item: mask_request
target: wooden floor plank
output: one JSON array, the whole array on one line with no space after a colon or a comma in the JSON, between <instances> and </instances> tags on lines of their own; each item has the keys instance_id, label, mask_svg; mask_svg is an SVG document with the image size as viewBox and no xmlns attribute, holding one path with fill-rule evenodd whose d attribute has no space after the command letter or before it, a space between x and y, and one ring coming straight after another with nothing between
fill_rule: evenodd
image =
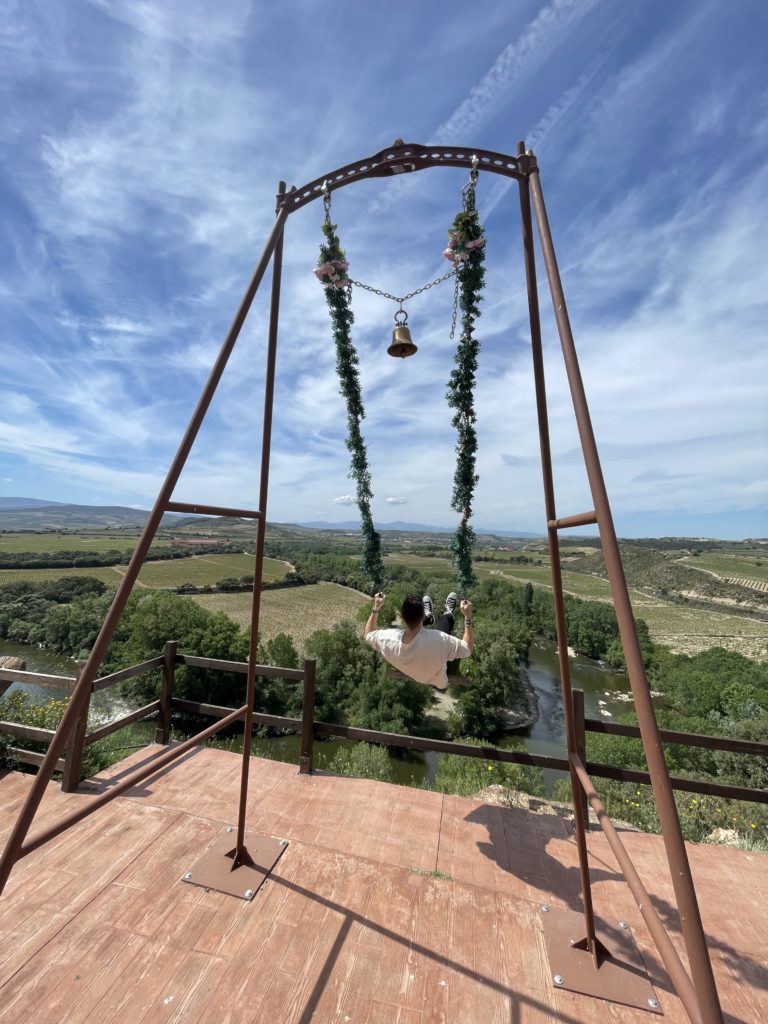
<instances>
[{"instance_id":1,"label":"wooden floor plank","mask_svg":"<svg viewBox=\"0 0 768 1024\"><path fill-rule=\"evenodd\" d=\"M253 759L246 829L290 839L284 855L252 903L184 883L180 879L231 821L237 803L240 758L223 750L195 750L17 865L0 903L0 1024L60 1024L274 1024L362 1023L377 1024L519 1024L556 1021L560 1024L647 1024L648 1014L559 989L553 983L541 929L542 904L581 910L578 852L570 824L556 817L325 773L298 777L295 766ZM743 850L688 846L716 978L728 1024L768 1020L768 930L764 908L768 901L768 860ZM669 1023L683 1024L686 1018L602 834L590 831L587 842L595 912L609 929L628 922ZM624 831L623 839L677 948L685 954L661 837ZM73 795L47 786L34 831L108 788L164 748L137 751ZM0 773L0 835L7 834L29 788L30 776Z\"/></svg>"}]
</instances>

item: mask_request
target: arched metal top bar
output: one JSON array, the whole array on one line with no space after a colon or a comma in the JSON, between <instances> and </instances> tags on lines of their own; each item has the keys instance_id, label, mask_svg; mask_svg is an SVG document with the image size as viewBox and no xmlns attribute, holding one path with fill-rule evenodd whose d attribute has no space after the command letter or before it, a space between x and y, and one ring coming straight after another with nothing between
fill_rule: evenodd
<instances>
[{"instance_id":1,"label":"arched metal top bar","mask_svg":"<svg viewBox=\"0 0 768 1024\"><path fill-rule=\"evenodd\" d=\"M472 147L450 146L425 146L418 144L406 144L397 139L395 144L370 157L355 162L327 173L286 195L283 201L292 212L322 196L322 184L327 181L328 190L333 191L353 182L373 177L387 177L438 166L449 166L471 168L473 155L479 159L479 169L518 179L524 176L521 172L518 157Z\"/></svg>"}]
</instances>

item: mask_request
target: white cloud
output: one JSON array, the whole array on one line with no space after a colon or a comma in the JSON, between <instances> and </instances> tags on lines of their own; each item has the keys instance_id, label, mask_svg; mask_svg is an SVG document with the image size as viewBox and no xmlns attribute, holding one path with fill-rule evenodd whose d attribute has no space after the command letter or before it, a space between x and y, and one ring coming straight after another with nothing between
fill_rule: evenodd
<instances>
[{"instance_id":1,"label":"white cloud","mask_svg":"<svg viewBox=\"0 0 768 1024\"><path fill-rule=\"evenodd\" d=\"M388 497L384 499L388 504L395 505L399 505L406 504L408 500L403 497Z\"/></svg>"},{"instance_id":2,"label":"white cloud","mask_svg":"<svg viewBox=\"0 0 768 1024\"><path fill-rule=\"evenodd\" d=\"M516 40L504 49L488 72L447 120L435 132L433 141L455 144L478 130L508 98L512 88L526 76L531 76L572 31L574 26L599 0L551 0L526 27Z\"/></svg>"},{"instance_id":3,"label":"white cloud","mask_svg":"<svg viewBox=\"0 0 768 1024\"><path fill-rule=\"evenodd\" d=\"M350 506L355 504L355 500L354 496L348 494L346 495L340 496L333 499L333 503L342 505L346 506Z\"/></svg>"}]
</instances>

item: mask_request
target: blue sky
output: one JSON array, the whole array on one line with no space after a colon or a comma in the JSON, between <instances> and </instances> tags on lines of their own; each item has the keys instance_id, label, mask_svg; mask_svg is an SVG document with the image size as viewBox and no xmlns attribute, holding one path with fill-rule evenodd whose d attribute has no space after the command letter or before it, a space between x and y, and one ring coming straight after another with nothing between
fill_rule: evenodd
<instances>
[{"instance_id":1,"label":"blue sky","mask_svg":"<svg viewBox=\"0 0 768 1024\"><path fill-rule=\"evenodd\" d=\"M619 3L606 0L350 3L140 0L0 0L0 199L4 223L0 238L0 493L92 504L151 506L271 226L277 180L296 185L387 146L395 139L512 151L521 137L535 148L617 531L623 535L767 536L768 532L767 354L768 78L764 56L768 10L760 0ZM376 518L450 525L454 443L444 392L452 362L450 282L409 302L409 322L420 353L403 363L386 356L395 306L358 290L354 297ZM315 202L289 218L287 228L269 515L276 522L353 518L344 441L345 418L322 288L314 277L323 209ZM516 185L481 173L477 199L487 230L487 276L477 393L480 458L474 521L487 528L541 530L544 519ZM433 169L404 178L362 182L334 194L333 214L355 278L401 295L449 269L440 254L467 175L459 169ZM257 502L267 289L258 298L175 495L177 499L255 508ZM546 287L540 282L558 515L591 508Z\"/></svg>"}]
</instances>

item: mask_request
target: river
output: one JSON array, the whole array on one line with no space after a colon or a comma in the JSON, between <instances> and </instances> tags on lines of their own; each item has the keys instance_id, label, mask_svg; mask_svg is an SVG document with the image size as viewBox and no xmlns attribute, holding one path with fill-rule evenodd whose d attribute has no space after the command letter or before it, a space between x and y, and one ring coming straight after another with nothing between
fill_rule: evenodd
<instances>
[{"instance_id":1,"label":"river","mask_svg":"<svg viewBox=\"0 0 768 1024\"><path fill-rule=\"evenodd\" d=\"M564 715L560 688L558 662L555 646L547 641L535 640L529 652L528 676L538 698L539 718L533 726L507 734L498 745L525 749L529 752L565 757ZM590 659L578 656L571 659L572 684L585 692L585 712L587 717L607 720L627 710L629 685L626 675L605 669ZM390 757L395 778L399 784L433 785L438 767L438 755L430 752L399 751ZM13 655L26 659L28 670L61 675L74 675L73 660L33 647L0 640L0 655ZM278 760L299 763L299 735L254 739L255 754ZM113 689L94 696L94 706L99 719L108 720L126 707ZM342 738L316 742L318 767L326 766L338 750L353 745ZM14 683L7 693L21 687L39 696L66 697L67 692ZM564 773L545 770L547 791ZM147 723L147 742L151 742L155 726ZM239 737L232 739L232 750L240 748Z\"/></svg>"},{"instance_id":2,"label":"river","mask_svg":"<svg viewBox=\"0 0 768 1024\"><path fill-rule=\"evenodd\" d=\"M0 657L7 656L19 657L25 661L27 671L52 675L72 677L76 675L77 669L74 659L34 646L16 643L6 640L0 640ZM100 721L108 721L128 712L131 708L120 696L116 689L98 692L92 696L91 707L95 717ZM14 682L2 695L7 696L18 690L27 692L38 700L52 698L66 700L71 691L65 687L40 686L33 684Z\"/></svg>"}]
</instances>

